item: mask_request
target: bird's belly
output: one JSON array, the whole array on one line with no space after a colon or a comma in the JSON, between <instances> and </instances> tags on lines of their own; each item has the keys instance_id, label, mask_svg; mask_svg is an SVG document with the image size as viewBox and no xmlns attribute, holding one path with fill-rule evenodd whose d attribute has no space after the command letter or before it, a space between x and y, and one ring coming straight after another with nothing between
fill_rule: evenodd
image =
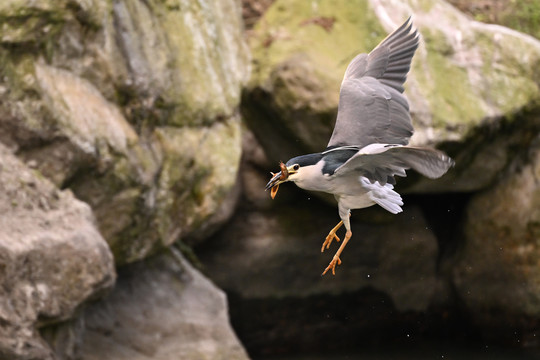
<instances>
[{"instance_id":1,"label":"bird's belly","mask_svg":"<svg viewBox=\"0 0 540 360\"><path fill-rule=\"evenodd\" d=\"M307 180L303 181L297 181L296 184L303 189L313 191L319 191L333 194L338 202L349 209L360 209L374 205L375 203L370 197L368 193L369 190L363 187L357 176L351 177L336 178L330 177L320 178L316 181L311 181Z\"/></svg>"},{"instance_id":2,"label":"bird's belly","mask_svg":"<svg viewBox=\"0 0 540 360\"><path fill-rule=\"evenodd\" d=\"M334 178L333 181L334 194L337 200L341 205L350 209L359 209L371 206L375 204L375 203L368 193L370 191L364 187L357 176L351 176L349 177Z\"/></svg>"},{"instance_id":3,"label":"bird's belly","mask_svg":"<svg viewBox=\"0 0 540 360\"><path fill-rule=\"evenodd\" d=\"M366 192L355 196L345 195L339 196L341 195L336 195L336 198L340 205L349 209L359 209L368 207L374 205L375 203L369 196Z\"/></svg>"},{"instance_id":4,"label":"bird's belly","mask_svg":"<svg viewBox=\"0 0 540 360\"><path fill-rule=\"evenodd\" d=\"M369 190L364 187L360 181L358 176L346 176L344 177L331 178L330 183L331 183L332 193L338 196L353 196L353 197L366 195Z\"/></svg>"},{"instance_id":5,"label":"bird's belly","mask_svg":"<svg viewBox=\"0 0 540 360\"><path fill-rule=\"evenodd\" d=\"M353 198L362 197L369 199L367 194L368 190L364 187L362 185L357 176L336 178L329 176L316 179L314 181L306 180L296 182L297 186L310 191L317 191L324 192L335 195L337 197L349 197Z\"/></svg>"}]
</instances>

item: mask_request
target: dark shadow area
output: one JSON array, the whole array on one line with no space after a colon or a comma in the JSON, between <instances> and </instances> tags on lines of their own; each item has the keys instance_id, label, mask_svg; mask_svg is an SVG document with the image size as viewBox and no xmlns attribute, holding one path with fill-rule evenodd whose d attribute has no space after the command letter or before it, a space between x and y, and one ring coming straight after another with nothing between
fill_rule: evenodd
<instances>
[{"instance_id":1,"label":"dark shadow area","mask_svg":"<svg viewBox=\"0 0 540 360\"><path fill-rule=\"evenodd\" d=\"M319 295L308 298L286 298L270 301L266 299L242 299L234 294L228 294L232 325L253 360L280 359L303 360L330 359L334 360L351 359L540 359L540 352L536 346L524 346L516 342L509 344L493 338L486 338L482 330L470 322L467 314L457 309L433 309L426 313L401 313L396 311L390 299L384 294L373 289L363 289L359 291L337 296ZM516 339L521 333L516 330Z\"/></svg>"},{"instance_id":2,"label":"dark shadow area","mask_svg":"<svg viewBox=\"0 0 540 360\"><path fill-rule=\"evenodd\" d=\"M467 205L472 195L471 193L446 193L442 194L404 195L403 197L406 204L416 204L420 206L428 224L430 229L434 234L438 242L439 252L438 264L456 254L461 244L459 243L465 239L462 235L462 230L463 219Z\"/></svg>"},{"instance_id":3,"label":"dark shadow area","mask_svg":"<svg viewBox=\"0 0 540 360\"><path fill-rule=\"evenodd\" d=\"M248 300L242 299L234 294L229 294L229 300L232 324L252 359L355 359L359 358L380 359L536 359L540 356L534 349L511 347L494 341L487 341L481 336L481 331L468 322L466 314L446 309L439 309L424 313L400 313L396 311L390 299L384 294L373 289L363 289L359 291L338 296L324 295L311 296L309 300L304 298L287 298L271 301L254 299Z\"/></svg>"}]
</instances>

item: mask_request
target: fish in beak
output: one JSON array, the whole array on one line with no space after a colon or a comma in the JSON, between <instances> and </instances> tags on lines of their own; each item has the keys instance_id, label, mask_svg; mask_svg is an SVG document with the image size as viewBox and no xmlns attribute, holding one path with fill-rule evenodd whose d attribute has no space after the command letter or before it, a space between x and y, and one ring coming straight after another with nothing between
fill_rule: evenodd
<instances>
[{"instance_id":1,"label":"fish in beak","mask_svg":"<svg viewBox=\"0 0 540 360\"><path fill-rule=\"evenodd\" d=\"M267 184L265 188L265 190L271 189L271 195L272 199L274 199L277 193L280 184L286 181L287 180L289 175L288 170L286 166L283 162L280 162L280 165L281 171L277 173L271 173L273 177L270 180Z\"/></svg>"}]
</instances>

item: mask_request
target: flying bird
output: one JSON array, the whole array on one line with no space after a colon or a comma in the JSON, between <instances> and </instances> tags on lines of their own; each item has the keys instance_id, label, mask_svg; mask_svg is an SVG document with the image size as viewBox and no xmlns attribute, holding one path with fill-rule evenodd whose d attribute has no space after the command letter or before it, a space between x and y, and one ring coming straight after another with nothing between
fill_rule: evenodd
<instances>
[{"instance_id":1,"label":"flying bird","mask_svg":"<svg viewBox=\"0 0 540 360\"><path fill-rule=\"evenodd\" d=\"M412 59L419 42L419 35L410 18L389 35L374 49L368 54L358 54L348 66L341 85L337 117L334 129L326 149L322 152L297 156L280 165L280 171L272 176L265 189L271 189L271 195L273 199L281 183L291 181L301 188L312 191L319 191L333 194L337 202L341 220L329 233L322 245L321 252L329 248L333 240L340 241L336 233L341 226L345 225L346 233L340 246L322 275L331 270L335 276L336 265L341 265L340 257L351 236L350 215L351 209L359 209L377 204L393 214L401 213L403 202L401 196L394 190L395 176L406 177L406 169L412 169L429 178L439 178L454 164L453 160L441 151L429 148L409 146L409 140L413 133L413 128L403 85L409 72Z\"/></svg>"}]
</instances>

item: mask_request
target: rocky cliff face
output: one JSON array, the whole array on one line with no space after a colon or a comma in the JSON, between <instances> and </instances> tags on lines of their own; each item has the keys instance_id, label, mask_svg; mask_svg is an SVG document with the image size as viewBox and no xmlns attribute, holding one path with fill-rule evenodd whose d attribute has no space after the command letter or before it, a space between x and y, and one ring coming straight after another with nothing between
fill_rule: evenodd
<instances>
[{"instance_id":1,"label":"rocky cliff face","mask_svg":"<svg viewBox=\"0 0 540 360\"><path fill-rule=\"evenodd\" d=\"M499 339L509 339L508 326L534 345L533 329L540 318L538 290L539 157L540 41L504 27L477 23L443 1L277 1L246 2L246 8L262 17L251 17L249 34L244 32L240 4L237 0L109 1L42 1L14 0L0 4L0 268L0 357L8 359L244 359L249 358L230 326L225 295L187 261L186 257L231 295L235 325L248 349L255 354L321 349L379 339L400 338L400 324L418 334L449 325L454 314ZM338 219L335 207L325 199L283 185L275 202L262 190L277 162L299 154L323 150L333 128L341 79L348 63L358 52L366 52L411 14L423 37L406 86L416 132L412 142L440 147L456 159L456 167L443 178L432 182L412 174L397 184L406 201L403 215L393 216L375 207L353 213L353 236L336 277L319 278L331 255L319 253L322 240Z\"/></svg>"},{"instance_id":2,"label":"rocky cliff face","mask_svg":"<svg viewBox=\"0 0 540 360\"><path fill-rule=\"evenodd\" d=\"M140 260L161 251L176 241L197 240L209 235L230 216L237 198L236 182L241 151L240 120L238 109L241 88L249 73L249 52L244 41L240 5L235 1L28 1L6 1L0 5L0 140L3 144L1 176L9 175L1 206L6 209L0 236L5 253L2 257L2 288L6 290L0 353L11 359L73 357L82 334L81 321L71 320L62 325L54 324L81 317L80 307L113 286L115 275L114 267ZM217 322L223 324L223 336L202 335L197 341L220 344L228 335L238 349L236 358L246 358L228 325L225 303L220 300L209 304L210 309L224 313ZM221 293L205 282L196 285L212 296L222 297ZM178 290L163 296L192 298L200 295ZM115 299L124 282L121 278L111 297ZM202 350L215 359L227 352L219 350L218 355ZM184 278L178 278L178 284L187 284ZM50 346L39 337L40 330ZM179 354L185 346L177 345Z\"/></svg>"},{"instance_id":3,"label":"rocky cliff face","mask_svg":"<svg viewBox=\"0 0 540 360\"><path fill-rule=\"evenodd\" d=\"M231 212L231 201L228 196L235 183L240 154L240 122L237 112L241 86L248 73L248 53L242 38L238 4L234 2L162 4L158 2L57 2L34 4L18 1L3 5L2 16L11 26L4 27L0 36L3 46L2 92L3 140L23 159L61 187L70 187L77 196L92 206L100 229L109 243L119 264L141 259L156 249L201 231L202 223L209 232L220 220L211 218L217 212ZM194 180L197 186L177 186Z\"/></svg>"}]
</instances>

